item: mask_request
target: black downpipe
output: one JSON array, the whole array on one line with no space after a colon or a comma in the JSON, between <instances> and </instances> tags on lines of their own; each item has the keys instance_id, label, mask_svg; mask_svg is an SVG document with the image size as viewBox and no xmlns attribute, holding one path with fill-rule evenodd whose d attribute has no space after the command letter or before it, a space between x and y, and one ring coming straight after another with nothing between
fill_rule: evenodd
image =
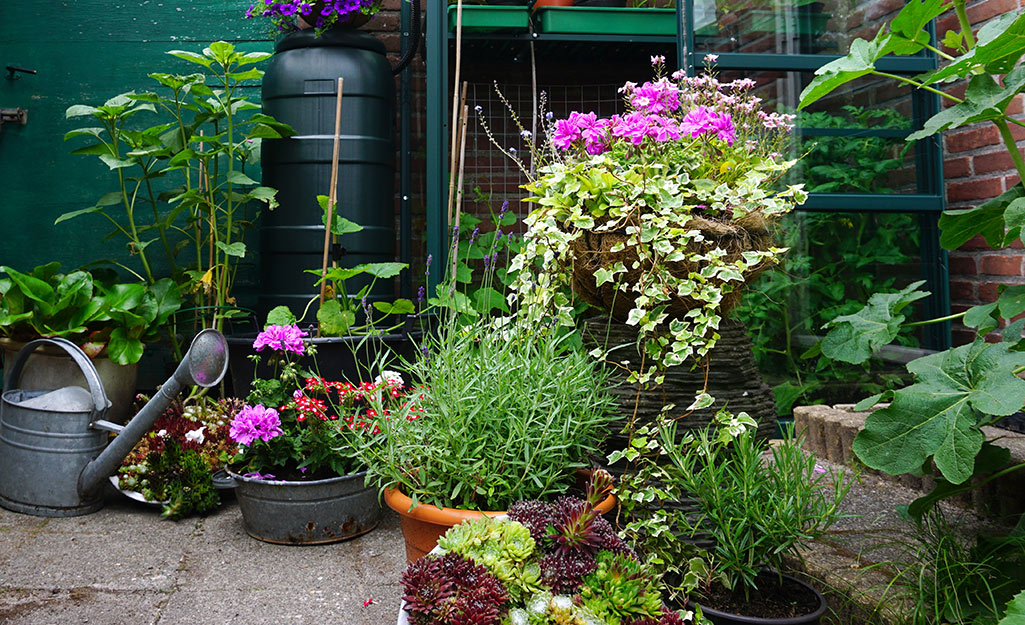
<instances>
[{"instance_id":1,"label":"black downpipe","mask_svg":"<svg viewBox=\"0 0 1025 625\"><path fill-rule=\"evenodd\" d=\"M412 41L406 50L403 56L392 70L394 76L403 71L412 60L420 46L421 32L421 11L420 0L410 0L411 7L410 24L410 29Z\"/></svg>"}]
</instances>

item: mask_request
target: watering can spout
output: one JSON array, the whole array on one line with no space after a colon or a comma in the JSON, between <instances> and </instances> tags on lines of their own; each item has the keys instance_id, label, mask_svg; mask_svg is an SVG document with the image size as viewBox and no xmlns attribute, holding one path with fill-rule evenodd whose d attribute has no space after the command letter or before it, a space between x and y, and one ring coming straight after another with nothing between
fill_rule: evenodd
<instances>
[{"instance_id":1,"label":"watering can spout","mask_svg":"<svg viewBox=\"0 0 1025 625\"><path fill-rule=\"evenodd\" d=\"M208 388L217 385L224 377L228 364L228 347L224 336L216 330L205 329L196 336L184 358L173 374L147 404L124 427L117 430L118 434L102 453L87 465L79 476L78 491L84 496L94 492L107 477L111 475L172 402L185 387L195 385ZM104 424L108 430L111 424Z\"/></svg>"}]
</instances>

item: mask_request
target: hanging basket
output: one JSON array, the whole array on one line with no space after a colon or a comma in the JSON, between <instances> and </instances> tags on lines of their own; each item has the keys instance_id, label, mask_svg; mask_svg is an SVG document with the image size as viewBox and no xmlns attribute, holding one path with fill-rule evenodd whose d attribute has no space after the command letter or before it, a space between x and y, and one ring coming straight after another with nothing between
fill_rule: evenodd
<instances>
[{"instance_id":1,"label":"hanging basket","mask_svg":"<svg viewBox=\"0 0 1025 625\"><path fill-rule=\"evenodd\" d=\"M312 4L311 12L308 16L298 15L296 19L297 25L300 30L311 29L315 27L317 17L326 6L325 0L318 0ZM350 15L347 19L338 21L330 27L347 30L357 28L367 23L371 20L372 16L360 13ZM309 17L311 21L307 21L305 17Z\"/></svg>"},{"instance_id":2,"label":"hanging basket","mask_svg":"<svg viewBox=\"0 0 1025 625\"><path fill-rule=\"evenodd\" d=\"M619 275L627 284L636 283L641 276L651 270L650 260L633 269L638 260L637 250L629 246L619 251L612 251L616 245L627 241L628 237L624 229L604 232L585 231L570 244L574 259L572 285L574 293L588 303L607 312L617 321L625 322L634 306L637 294L620 290L612 282L596 285L596 272L600 269L610 270L620 261L628 271ZM743 252L767 250L776 243L769 229L769 223L762 214L752 214L734 222L726 222L692 216L685 227L702 232L703 241L691 243L687 249L689 255L704 254L716 248L727 251L723 259L727 264L741 259ZM683 317L690 310L702 307L707 303L688 297L674 297L668 303L667 313L670 319ZM732 290L724 292L719 308L720 315L727 312L740 301L743 291L742 284L732 281ZM680 279L701 271L702 263L681 261L668 264L670 273ZM763 262L747 271L745 276L745 284L770 266L771 262ZM725 282L719 281L718 286L728 286Z\"/></svg>"}]
</instances>

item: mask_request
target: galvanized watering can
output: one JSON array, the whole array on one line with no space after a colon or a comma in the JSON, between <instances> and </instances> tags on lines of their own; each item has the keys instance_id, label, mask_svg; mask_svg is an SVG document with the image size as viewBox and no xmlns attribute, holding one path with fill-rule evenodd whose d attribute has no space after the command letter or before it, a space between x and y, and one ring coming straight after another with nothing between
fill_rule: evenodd
<instances>
[{"instance_id":1,"label":"galvanized watering can","mask_svg":"<svg viewBox=\"0 0 1025 625\"><path fill-rule=\"evenodd\" d=\"M7 377L12 388L4 391L0 403L0 507L37 516L62 517L89 514L102 508L101 486L184 387L194 385L209 387L218 384L227 370L228 350L226 339L217 330L204 330L197 335L180 365L154 396L127 425L123 426L104 420L110 405L93 363L78 347L66 339L47 338L31 341L18 354ZM25 390L17 388L25 362L35 349L44 344L54 345L66 351L81 369L89 386L89 398L69 396L58 402L46 400L50 390ZM109 431L117 434L108 446Z\"/></svg>"}]
</instances>

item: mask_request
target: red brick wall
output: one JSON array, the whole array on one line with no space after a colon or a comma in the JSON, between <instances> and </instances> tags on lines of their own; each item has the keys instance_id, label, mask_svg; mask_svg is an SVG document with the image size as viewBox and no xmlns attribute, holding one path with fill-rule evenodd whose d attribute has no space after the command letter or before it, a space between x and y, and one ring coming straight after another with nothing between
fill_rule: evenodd
<instances>
[{"instance_id":1,"label":"red brick wall","mask_svg":"<svg viewBox=\"0 0 1025 625\"><path fill-rule=\"evenodd\" d=\"M995 127L987 122L957 129L944 135L946 197L949 209L972 208L1000 194L1018 182L1018 176ZM1025 253L1020 241L1005 250L991 250L981 237L975 237L957 250L950 252L950 288L953 312L961 312L974 305L996 300L999 284L1025 284ZM1022 0L982 0L968 4L968 15L975 31L988 20L1010 11L1018 11L1025 5ZM937 21L937 34L940 39L947 30L959 30L956 18L952 13ZM953 337L956 345L971 341L975 333L961 326L954 326ZM1009 105L1008 112L1020 118L1023 111L1022 100L1019 96ZM946 92L959 98L964 97L965 86L964 82L947 87ZM1020 146L1025 138L1025 128L1011 124L1012 131Z\"/></svg>"}]
</instances>

